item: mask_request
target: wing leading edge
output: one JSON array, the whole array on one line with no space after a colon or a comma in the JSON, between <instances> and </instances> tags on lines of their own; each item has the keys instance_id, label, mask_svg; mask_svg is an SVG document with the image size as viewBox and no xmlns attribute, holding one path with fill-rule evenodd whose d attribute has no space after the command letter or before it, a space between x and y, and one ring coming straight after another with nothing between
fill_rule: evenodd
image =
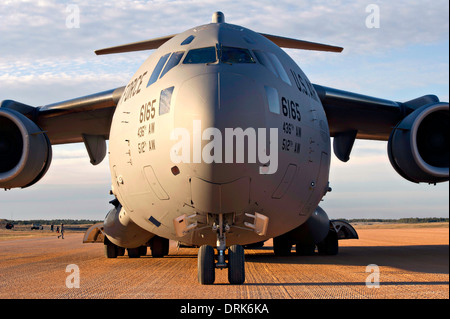
<instances>
[{"instance_id":1,"label":"wing leading edge","mask_svg":"<svg viewBox=\"0 0 450 319\"><path fill-rule=\"evenodd\" d=\"M422 162L422 157L428 157L433 163L446 162L447 164L430 165L434 167L442 166L446 171L444 175L448 176L448 103L441 103L436 95L426 95L407 102L397 102L359 94L314 84L315 89L323 105L330 128L330 136L334 137L333 146L335 155L342 161L347 162L356 138L361 139L389 141L388 151L392 162L396 162L393 150L402 149L404 145L410 145L398 153L413 152L405 157L416 158L418 162Z\"/></svg>"},{"instance_id":2,"label":"wing leading edge","mask_svg":"<svg viewBox=\"0 0 450 319\"><path fill-rule=\"evenodd\" d=\"M428 95L406 102L397 102L359 94L314 84L316 90L325 110L330 128L330 134L334 139L335 152L339 159L347 161L355 139L388 140L394 127L405 117L417 109L425 105L440 102L435 95ZM5 100L0 104L0 108L9 108L23 114L37 124L49 137L51 144L58 144L86 142L86 136L95 136L100 137L104 140L108 139L112 119L116 106L120 99L125 87L120 87L114 89L44 106L34 107L10 100Z\"/></svg>"},{"instance_id":3,"label":"wing leading edge","mask_svg":"<svg viewBox=\"0 0 450 319\"><path fill-rule=\"evenodd\" d=\"M330 135L334 137L344 132L353 131L357 131L356 138L362 139L379 140L388 140L393 128L406 116L423 105L439 102L439 98L434 95L426 95L416 99L406 102L397 102L364 95L313 84L325 110L328 120L330 128Z\"/></svg>"},{"instance_id":4,"label":"wing leading edge","mask_svg":"<svg viewBox=\"0 0 450 319\"><path fill-rule=\"evenodd\" d=\"M106 142L109 138L109 134L112 120L116 106L121 97L125 87L121 87L114 89L53 104L38 107L34 107L18 102L11 100L5 100L0 103L0 111L7 109L11 112L17 113L16 117L24 116L36 124L49 141L51 145L84 142L92 164L95 165L100 164L106 155Z\"/></svg>"},{"instance_id":5,"label":"wing leading edge","mask_svg":"<svg viewBox=\"0 0 450 319\"><path fill-rule=\"evenodd\" d=\"M102 136L105 140L109 138L109 132L113 114L123 92L124 86L114 89L48 105L37 107L28 106L22 103L10 100L5 100L0 103L0 108L5 108L14 110L24 115L38 125L46 133L50 140L51 144L59 144L83 142L83 135L89 135Z\"/></svg>"}]
</instances>

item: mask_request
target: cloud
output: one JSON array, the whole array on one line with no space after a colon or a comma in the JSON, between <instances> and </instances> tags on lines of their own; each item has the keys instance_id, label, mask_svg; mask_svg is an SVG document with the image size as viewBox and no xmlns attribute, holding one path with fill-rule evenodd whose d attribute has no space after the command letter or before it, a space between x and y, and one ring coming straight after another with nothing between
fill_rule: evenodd
<instances>
[{"instance_id":1,"label":"cloud","mask_svg":"<svg viewBox=\"0 0 450 319\"><path fill-rule=\"evenodd\" d=\"M110 189L111 181L109 170L109 161L108 156L99 164L95 166L91 164L86 150L83 143L76 143L78 144L62 145L52 146L53 156L52 163L49 170L39 183L45 185L76 185L80 186L85 185L103 185L106 189Z\"/></svg>"},{"instance_id":2,"label":"cloud","mask_svg":"<svg viewBox=\"0 0 450 319\"><path fill-rule=\"evenodd\" d=\"M198 25L209 23L214 10L220 10L225 13L227 22L245 26L256 31L272 33L309 40L322 41L344 45L348 52L382 52L390 48L415 44L426 44L438 42L448 38L448 2L443 0L413 1L375 1L380 9L380 18L381 24L379 29L368 29L365 22L369 14L365 8L374 1L261 1L251 0L243 2L231 1L119 1L111 2L85 0L76 2L80 15L80 28L68 28L66 22L73 12L67 10L73 2L65 1L58 2L36 1L10 1L0 3L1 21L0 27L2 56L77 56L84 55L104 46L116 45L179 32ZM22 34L26 34L27 41L16 41L24 38Z\"/></svg>"},{"instance_id":3,"label":"cloud","mask_svg":"<svg viewBox=\"0 0 450 319\"><path fill-rule=\"evenodd\" d=\"M104 90L124 85L151 52L140 52L106 56L95 56L93 50L101 48L181 32L194 26L209 23L213 11L221 10L225 13L227 22L244 26L256 31L345 46L342 54L321 53L295 50L288 50L289 54L308 71L313 82L370 94L390 93L384 98L395 98L399 91L409 88L423 91L427 94L438 85L441 99L448 97L448 24L449 18L447 1L439 0L417 1L375 1L380 9L380 29L368 29L365 24L368 14L365 8L374 1L296 1L211 1L207 0L185 1L119 1L111 2L84 0L76 2L80 13L80 28L67 28L66 21L72 12L66 10L74 3L70 1L7 1L0 4L0 97L27 86L39 96L42 91L40 87L56 87L59 92L68 91L69 87L90 87ZM425 44L431 48L424 54L419 53ZM405 93L400 98L416 98ZM412 52L418 50L419 55L409 56ZM435 55L443 51L437 60ZM432 49L439 51L433 54Z\"/></svg>"}]
</instances>

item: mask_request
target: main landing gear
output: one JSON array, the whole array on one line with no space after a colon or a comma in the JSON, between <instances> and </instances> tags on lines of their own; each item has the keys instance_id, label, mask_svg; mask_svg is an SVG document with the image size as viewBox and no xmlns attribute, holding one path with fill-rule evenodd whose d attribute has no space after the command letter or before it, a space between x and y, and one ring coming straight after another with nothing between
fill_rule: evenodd
<instances>
[{"instance_id":1,"label":"main landing gear","mask_svg":"<svg viewBox=\"0 0 450 319\"><path fill-rule=\"evenodd\" d=\"M114 244L105 236L104 238L105 256L108 258L115 258L120 256L124 256L126 250L127 250L129 258L137 258L147 255L147 247L150 247L151 251L152 258L161 258L169 254L169 240L158 236L155 236L145 245L134 248L126 248L120 247Z\"/></svg>"},{"instance_id":2,"label":"main landing gear","mask_svg":"<svg viewBox=\"0 0 450 319\"><path fill-rule=\"evenodd\" d=\"M297 241L291 238L285 234L274 238L273 240L274 254L277 256L287 256L291 255L292 245L295 245L295 249L296 255L301 256L311 256L315 254L316 246L319 255L337 255L339 251L338 237L336 231L329 231L328 235L321 242L316 244L311 241L305 242Z\"/></svg>"},{"instance_id":3,"label":"main landing gear","mask_svg":"<svg viewBox=\"0 0 450 319\"><path fill-rule=\"evenodd\" d=\"M221 269L228 268L228 279L231 284L237 284L235 285L243 284L245 280L245 259L244 248L240 245L233 245L228 248L228 264L225 260L226 258L225 254L226 246L226 233L229 229L229 225L224 225L223 218L223 214L219 214L219 221L217 226L216 222L213 226L213 230L217 231L217 257L216 259L214 247L207 245L202 245L198 252L198 280L200 284L209 285L213 284L215 280L215 268Z\"/></svg>"}]
</instances>

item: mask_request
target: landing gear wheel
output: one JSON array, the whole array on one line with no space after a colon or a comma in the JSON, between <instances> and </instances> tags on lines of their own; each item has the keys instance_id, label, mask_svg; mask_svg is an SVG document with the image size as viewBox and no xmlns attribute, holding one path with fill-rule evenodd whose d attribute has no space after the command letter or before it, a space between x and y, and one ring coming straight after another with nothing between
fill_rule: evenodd
<instances>
[{"instance_id":1,"label":"landing gear wheel","mask_svg":"<svg viewBox=\"0 0 450 319\"><path fill-rule=\"evenodd\" d=\"M337 255L338 253L339 248L338 243L338 238L336 232L330 230L327 236L322 242L317 245L319 254L324 255Z\"/></svg>"},{"instance_id":2,"label":"landing gear wheel","mask_svg":"<svg viewBox=\"0 0 450 319\"><path fill-rule=\"evenodd\" d=\"M245 259L244 248L240 245L232 245L228 251L228 279L231 284L235 284L239 285L244 283L245 279Z\"/></svg>"},{"instance_id":3,"label":"landing gear wheel","mask_svg":"<svg viewBox=\"0 0 450 319\"><path fill-rule=\"evenodd\" d=\"M314 255L315 251L315 244L296 244L296 255L301 256L310 256Z\"/></svg>"},{"instance_id":4,"label":"landing gear wheel","mask_svg":"<svg viewBox=\"0 0 450 319\"><path fill-rule=\"evenodd\" d=\"M117 246L117 256L124 256L125 252L125 248Z\"/></svg>"},{"instance_id":5,"label":"landing gear wheel","mask_svg":"<svg viewBox=\"0 0 450 319\"><path fill-rule=\"evenodd\" d=\"M105 257L108 258L116 258L118 255L118 246L110 242L108 238L105 235L104 241L104 245Z\"/></svg>"},{"instance_id":6,"label":"landing gear wheel","mask_svg":"<svg viewBox=\"0 0 450 319\"><path fill-rule=\"evenodd\" d=\"M137 248L127 248L127 250L129 258L139 258L141 256L140 251L140 247L135 247Z\"/></svg>"},{"instance_id":7,"label":"landing gear wheel","mask_svg":"<svg viewBox=\"0 0 450 319\"><path fill-rule=\"evenodd\" d=\"M139 252L140 256L146 256L147 254L147 246L140 246L139 248Z\"/></svg>"},{"instance_id":8,"label":"landing gear wheel","mask_svg":"<svg viewBox=\"0 0 450 319\"><path fill-rule=\"evenodd\" d=\"M200 284L206 285L210 285L214 283L215 279L215 268L214 247L207 245L202 245L198 252L198 280Z\"/></svg>"},{"instance_id":9,"label":"landing gear wheel","mask_svg":"<svg viewBox=\"0 0 450 319\"><path fill-rule=\"evenodd\" d=\"M156 258L160 258L165 256L168 255L169 251L169 239L163 238L158 236L154 236L150 242L150 246L152 255L152 257Z\"/></svg>"},{"instance_id":10,"label":"landing gear wheel","mask_svg":"<svg viewBox=\"0 0 450 319\"><path fill-rule=\"evenodd\" d=\"M273 246L274 252L276 256L289 256L291 253L292 244L291 243L287 237L282 235L277 237L273 238Z\"/></svg>"}]
</instances>

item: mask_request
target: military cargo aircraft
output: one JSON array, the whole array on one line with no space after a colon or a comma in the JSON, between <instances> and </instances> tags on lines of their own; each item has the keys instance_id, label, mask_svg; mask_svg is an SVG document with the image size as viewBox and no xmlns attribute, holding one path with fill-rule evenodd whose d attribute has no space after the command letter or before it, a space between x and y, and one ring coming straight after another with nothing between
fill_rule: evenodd
<instances>
[{"instance_id":1,"label":"military cargo aircraft","mask_svg":"<svg viewBox=\"0 0 450 319\"><path fill-rule=\"evenodd\" d=\"M0 106L0 187L5 189L29 187L39 181L49 169L52 157L52 145L83 142L93 165L100 163L107 154L107 139L114 209L109 211L103 223L91 227L85 234L84 242L103 242L107 258L123 256L126 249L130 258L145 255L149 246L153 257L163 257L169 253L169 240L198 247L198 279L201 284L214 284L216 268L227 269L230 284L242 284L245 280L245 247L273 239L275 255L290 255L294 244L298 255L325 254L338 254L338 240L359 238L352 226L344 221L330 219L318 204L328 191L332 136L334 155L343 162L348 161L355 139L387 140L388 156L395 170L410 182L435 184L449 180L449 104L430 94L405 102L391 101L313 84L282 48L342 52L340 47L259 33L226 22L223 13L215 12L212 22L174 35L98 50L97 55L156 49L125 86L59 103L34 107L10 100L3 101Z\"/></svg>"}]
</instances>

